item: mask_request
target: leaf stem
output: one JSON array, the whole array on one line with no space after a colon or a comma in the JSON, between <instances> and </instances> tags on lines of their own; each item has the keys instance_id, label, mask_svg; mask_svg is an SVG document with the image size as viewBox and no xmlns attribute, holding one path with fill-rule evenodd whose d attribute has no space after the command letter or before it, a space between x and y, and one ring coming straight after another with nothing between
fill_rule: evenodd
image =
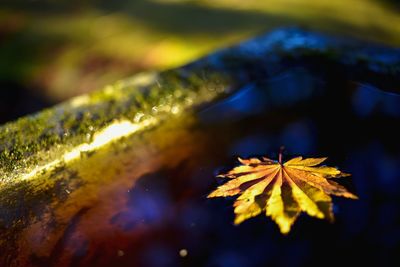
<instances>
[{"instance_id":1,"label":"leaf stem","mask_svg":"<svg viewBox=\"0 0 400 267\"><path fill-rule=\"evenodd\" d=\"M282 166L282 162L283 152L285 148L284 146L281 146L279 151L279 155L278 160L280 165L281 164Z\"/></svg>"}]
</instances>

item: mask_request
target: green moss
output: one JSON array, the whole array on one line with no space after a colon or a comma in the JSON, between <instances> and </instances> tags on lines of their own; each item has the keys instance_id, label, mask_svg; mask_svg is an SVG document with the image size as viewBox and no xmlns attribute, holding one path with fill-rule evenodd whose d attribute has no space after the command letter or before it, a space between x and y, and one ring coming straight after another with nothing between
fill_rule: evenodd
<instances>
[{"instance_id":1,"label":"green moss","mask_svg":"<svg viewBox=\"0 0 400 267\"><path fill-rule=\"evenodd\" d=\"M138 113L143 114L143 117L156 117L161 120L169 114L174 113L172 107L178 106L182 109L213 99L219 95L213 88L222 87L221 80L226 82L227 78L218 74L208 75L195 70L183 72L175 70L162 73L153 80L142 86L134 86L129 83L120 82L81 98L73 100L46 110L34 115L25 117L0 127L0 184L12 181L17 181L20 176L27 173L37 165L41 166L62 156L67 150L84 143L90 142L93 135L107 126L114 121L125 119L138 123ZM191 101L187 101L190 97Z\"/></svg>"}]
</instances>

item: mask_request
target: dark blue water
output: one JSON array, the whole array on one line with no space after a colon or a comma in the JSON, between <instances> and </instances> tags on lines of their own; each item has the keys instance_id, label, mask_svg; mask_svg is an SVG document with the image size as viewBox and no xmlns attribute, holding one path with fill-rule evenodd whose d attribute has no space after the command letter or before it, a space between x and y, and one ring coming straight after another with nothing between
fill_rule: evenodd
<instances>
[{"instance_id":1,"label":"dark blue water","mask_svg":"<svg viewBox=\"0 0 400 267\"><path fill-rule=\"evenodd\" d=\"M94 178L75 188L67 185L80 177L80 173L70 174L62 169L50 179L60 179L59 187L44 192L42 203L21 202L21 209L35 210L41 215L29 226L19 232L15 249L24 244L27 249L14 254L14 246L6 256L23 254L19 260L29 262L30 266L95 266L100 267L123 266L165 267L188 266L226 267L276 266L359 266L366 263L373 266L399 266L400 244L400 95L395 93L400 84L389 84L384 76L364 77L355 74L358 69L346 70L331 62L317 58L310 61L289 64L264 80L261 73L253 83L249 82L234 93L210 106L200 108L194 113L175 119L183 121L154 129L125 141L127 145L123 149L112 152L94 154L76 163L75 167L88 161L95 161ZM353 175L337 181L359 196L359 201L333 197L336 222L331 223L301 214L288 236L282 235L274 222L262 215L250 219L237 226L233 225L233 198L207 199L207 195L224 181L215 177L238 164L237 157L267 156L276 159L281 146L285 146L284 159L300 155L307 157L329 157L326 164ZM52 203L48 197L65 191L63 186L72 192ZM114 166L119 171L113 176L106 171ZM93 196L92 200L82 197L86 193ZM70 203L63 215L64 203ZM192 122L184 124L185 118Z\"/></svg>"},{"instance_id":2,"label":"dark blue water","mask_svg":"<svg viewBox=\"0 0 400 267\"><path fill-rule=\"evenodd\" d=\"M296 67L281 73L275 77L256 84L249 84L233 95L198 113L198 123L191 129L195 133L201 133L204 152L182 162L177 168L160 170L144 175L130 192L130 204L134 211L124 219L123 226L133 230L141 222L153 228L137 245L132 245L126 254L132 254L119 263L127 264L134 259L135 265L148 266L217 266L235 267L258 266L340 266L368 264L374 266L394 266L399 263L400 241L400 118L400 96L383 90L365 82L349 80L335 73L326 74L316 73L301 67ZM284 157L288 158L298 155L314 157L328 156L328 165L336 166L353 176L339 181L360 198L356 201L334 197L334 209L336 221L332 224L303 215L298 219L288 236L281 235L276 225L263 215L246 221L239 226L233 226L233 198L219 199L206 199L206 195L223 181L213 177L237 164L236 156L244 157L265 155L275 158L282 144L286 148ZM186 249L188 253L185 257L178 256L179 249Z\"/></svg>"}]
</instances>

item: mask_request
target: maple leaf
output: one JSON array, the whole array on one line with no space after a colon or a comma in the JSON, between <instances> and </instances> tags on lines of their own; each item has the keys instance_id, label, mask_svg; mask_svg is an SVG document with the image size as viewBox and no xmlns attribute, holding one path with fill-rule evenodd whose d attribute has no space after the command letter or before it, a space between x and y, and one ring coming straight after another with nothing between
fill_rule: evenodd
<instances>
[{"instance_id":1,"label":"maple leaf","mask_svg":"<svg viewBox=\"0 0 400 267\"><path fill-rule=\"evenodd\" d=\"M318 166L328 158L308 158L296 157L282 164L282 150L279 156L279 161L275 161L265 157L261 159L256 158L244 159L238 159L242 165L234 168L225 174L218 176L231 179L209 194L207 198L220 197L226 197L240 194L234 204L234 212L236 215L234 223L238 224L263 212L278 224L281 233L286 234L290 231L291 227L301 212L305 212L309 215L321 219L326 219L333 221L334 217L332 209L332 200L330 195L334 195L348 198L357 199L357 196L349 192L346 188L331 180L331 178L336 178L350 176L333 167L323 166Z\"/></svg>"}]
</instances>

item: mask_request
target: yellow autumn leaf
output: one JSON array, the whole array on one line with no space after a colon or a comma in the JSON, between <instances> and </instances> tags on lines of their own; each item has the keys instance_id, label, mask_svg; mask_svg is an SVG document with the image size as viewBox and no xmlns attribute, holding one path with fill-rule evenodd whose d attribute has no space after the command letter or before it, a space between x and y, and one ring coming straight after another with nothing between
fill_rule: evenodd
<instances>
[{"instance_id":1,"label":"yellow autumn leaf","mask_svg":"<svg viewBox=\"0 0 400 267\"><path fill-rule=\"evenodd\" d=\"M346 188L329 179L349 176L349 174L344 173L334 167L318 166L328 158L308 158L296 157L282 164L282 154L280 154L278 162L265 157L260 160L256 158L244 159L239 158L240 166L234 168L226 174L218 175L230 179L230 180L209 194L208 198L239 195L234 204L234 212L236 215L234 223L239 224L245 220L258 215L263 212L278 224L281 233L286 234L290 231L291 227L299 215L302 211L311 216L321 219L327 219L333 222L332 201L330 195L342 196L348 198L357 199L357 196L349 192Z\"/></svg>"}]
</instances>

